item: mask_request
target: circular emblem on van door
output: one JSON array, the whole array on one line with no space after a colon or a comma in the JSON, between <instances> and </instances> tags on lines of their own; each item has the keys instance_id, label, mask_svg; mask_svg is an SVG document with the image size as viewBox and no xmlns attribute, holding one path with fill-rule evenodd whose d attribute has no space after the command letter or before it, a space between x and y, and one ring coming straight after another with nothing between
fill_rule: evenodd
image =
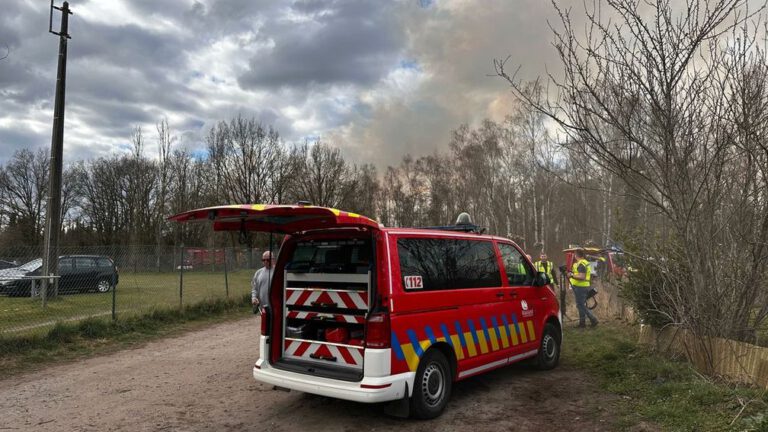
<instances>
[{"instance_id":1,"label":"circular emblem on van door","mask_svg":"<svg viewBox=\"0 0 768 432\"><path fill-rule=\"evenodd\" d=\"M526 301L527 300L521 300L521 306L522 310L527 311L528 309L528 305Z\"/></svg>"}]
</instances>

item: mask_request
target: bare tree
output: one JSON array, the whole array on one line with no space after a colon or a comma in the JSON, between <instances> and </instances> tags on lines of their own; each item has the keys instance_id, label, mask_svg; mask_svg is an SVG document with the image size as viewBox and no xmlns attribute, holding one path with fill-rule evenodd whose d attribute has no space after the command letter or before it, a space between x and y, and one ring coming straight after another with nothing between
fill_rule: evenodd
<instances>
[{"instance_id":1,"label":"bare tree","mask_svg":"<svg viewBox=\"0 0 768 432\"><path fill-rule=\"evenodd\" d=\"M228 128L226 124L222 122L217 125L209 129L205 139L207 147L208 159L207 169L204 173L209 177L208 182L212 188L214 203L224 203L217 200L225 198L225 184L224 171L226 168L227 152L226 137L228 133Z\"/></svg>"},{"instance_id":2,"label":"bare tree","mask_svg":"<svg viewBox=\"0 0 768 432\"><path fill-rule=\"evenodd\" d=\"M169 214L175 214L194 208L204 207L215 203L210 200L218 199L213 196L212 187L204 174L210 166L206 167L207 162L194 159L186 149L177 149L172 152L169 160L170 166L170 174L168 208ZM172 224L175 242L183 242L187 244L202 244L205 238L203 226L191 226L182 228L179 224ZM216 200L216 205L222 202Z\"/></svg>"},{"instance_id":3,"label":"bare tree","mask_svg":"<svg viewBox=\"0 0 768 432\"><path fill-rule=\"evenodd\" d=\"M410 227L428 224L426 217L429 213L429 186L425 177L424 160L414 160L410 155L405 155L399 167L389 167L384 177L385 193L382 205L382 221L388 225Z\"/></svg>"},{"instance_id":4,"label":"bare tree","mask_svg":"<svg viewBox=\"0 0 768 432\"><path fill-rule=\"evenodd\" d=\"M153 244L155 232L154 226L157 221L154 214L155 208L156 177L157 171L155 164L144 155L144 137L140 127L136 127L132 135L133 152L126 161L127 167L124 179L125 203L127 207L129 220L128 225L131 229L131 238L130 245Z\"/></svg>"},{"instance_id":5,"label":"bare tree","mask_svg":"<svg viewBox=\"0 0 768 432\"><path fill-rule=\"evenodd\" d=\"M281 146L278 133L270 127L266 127L254 119L247 119L240 116L234 118L228 123L219 123L215 137L218 141L213 143L217 152L215 159L219 166L222 183L224 189L219 192L231 202L244 203L260 203L266 201L271 195L269 190L276 163L281 155Z\"/></svg>"},{"instance_id":6,"label":"bare tree","mask_svg":"<svg viewBox=\"0 0 768 432\"><path fill-rule=\"evenodd\" d=\"M156 176L157 180L155 196L155 221L156 229L155 233L156 255L156 263L157 271L161 270L161 256L163 243L163 239L166 226L165 220L168 215L167 205L171 172L171 148L176 138L171 135L170 128L168 124L167 118L163 118L156 126L158 137L158 151L157 172Z\"/></svg>"},{"instance_id":7,"label":"bare tree","mask_svg":"<svg viewBox=\"0 0 768 432\"><path fill-rule=\"evenodd\" d=\"M80 206L80 186L78 183L78 176L75 166L67 166L64 168L62 182L61 205L61 226L65 226L65 222L70 222L75 216L70 212Z\"/></svg>"},{"instance_id":8,"label":"bare tree","mask_svg":"<svg viewBox=\"0 0 768 432\"><path fill-rule=\"evenodd\" d=\"M338 148L331 147L321 142L312 145L306 144L301 147L296 154L296 167L292 189L297 199L303 199L320 206L339 207L352 201L355 190L354 183L356 175L356 169L348 164L343 158Z\"/></svg>"},{"instance_id":9,"label":"bare tree","mask_svg":"<svg viewBox=\"0 0 768 432\"><path fill-rule=\"evenodd\" d=\"M456 165L456 171L462 175L456 176L455 183L459 194L462 198L461 206L472 214L476 223L486 226L493 232L499 232L501 228L499 223L504 207L498 204L503 201L497 199L505 183L499 173L502 167L502 152L501 129L496 123L486 120L476 129L471 129L465 125L454 131L453 138L450 144L452 155Z\"/></svg>"},{"instance_id":10,"label":"bare tree","mask_svg":"<svg viewBox=\"0 0 768 432\"><path fill-rule=\"evenodd\" d=\"M343 205L352 211L371 217L376 217L376 211L378 204L378 198L380 195L380 187L377 175L376 169L373 165L367 164L358 168L355 172L355 176L352 181L352 185L354 189L353 198Z\"/></svg>"},{"instance_id":11,"label":"bare tree","mask_svg":"<svg viewBox=\"0 0 768 432\"><path fill-rule=\"evenodd\" d=\"M639 2L632 0L605 0L585 9L587 25L583 36L572 23L571 12L555 4L563 29L554 31L555 45L563 67L563 78L549 77L558 97L542 101L528 96L514 74L507 73L505 61L495 61L497 74L509 82L513 91L533 108L546 115L569 137L564 146L572 154L578 154L607 173L613 174L626 185L625 190L648 206L657 225L635 227L639 231L638 255L653 257L652 266L662 276L648 283L635 278L649 309L666 320L682 325L700 335L713 335L748 339L759 323L751 318L759 297L753 290L765 292L767 255L764 247L768 238L768 215L762 193L767 184L757 174L757 162L765 134L758 120L765 104L760 79L764 80L765 56L755 43L759 39L748 23L761 9L749 11L744 0L688 1L676 8L670 0ZM748 217L748 230L736 220Z\"/></svg>"},{"instance_id":12,"label":"bare tree","mask_svg":"<svg viewBox=\"0 0 768 432\"><path fill-rule=\"evenodd\" d=\"M49 161L46 151L42 149L36 152L26 149L15 152L13 156L4 169L0 169L0 210L8 219L8 223L21 233L21 237L24 241L35 244L42 239L42 226L44 222L45 202L47 197Z\"/></svg>"},{"instance_id":13,"label":"bare tree","mask_svg":"<svg viewBox=\"0 0 768 432\"><path fill-rule=\"evenodd\" d=\"M125 238L128 234L129 225L128 210L126 199L126 179L130 164L128 158L114 156L110 158L101 158L79 166L76 169L82 198L81 205L82 216L84 221L95 234L98 242L103 245L123 244Z\"/></svg>"}]
</instances>

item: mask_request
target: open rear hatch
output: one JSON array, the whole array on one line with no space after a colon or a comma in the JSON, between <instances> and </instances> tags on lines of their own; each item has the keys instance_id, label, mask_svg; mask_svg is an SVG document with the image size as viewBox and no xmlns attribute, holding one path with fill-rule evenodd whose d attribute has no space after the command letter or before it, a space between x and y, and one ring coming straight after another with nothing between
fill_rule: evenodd
<instances>
[{"instance_id":1,"label":"open rear hatch","mask_svg":"<svg viewBox=\"0 0 768 432\"><path fill-rule=\"evenodd\" d=\"M379 224L375 221L364 216L331 208L314 206L250 204L246 205L232 205L220 206L197 209L171 216L168 220L178 222L213 222L213 230L218 231L248 231L271 232L285 234L293 234L304 231L329 228L346 227L361 227L378 228Z\"/></svg>"},{"instance_id":2,"label":"open rear hatch","mask_svg":"<svg viewBox=\"0 0 768 432\"><path fill-rule=\"evenodd\" d=\"M357 380L362 379L365 344L365 324L372 305L374 262L374 238L371 231L380 227L378 223L364 216L325 207L282 205L233 205L199 209L172 216L169 220L180 222L212 222L215 231L253 231L270 232L293 235L277 259L277 268L284 270L273 281L272 287L281 286L281 296L271 294L271 298L282 303L274 309L274 324L279 324L279 328L273 328L272 336L280 338L279 348L273 344L271 357L275 366L298 372L340 379ZM335 228L360 228L349 233L328 231Z\"/></svg>"}]
</instances>

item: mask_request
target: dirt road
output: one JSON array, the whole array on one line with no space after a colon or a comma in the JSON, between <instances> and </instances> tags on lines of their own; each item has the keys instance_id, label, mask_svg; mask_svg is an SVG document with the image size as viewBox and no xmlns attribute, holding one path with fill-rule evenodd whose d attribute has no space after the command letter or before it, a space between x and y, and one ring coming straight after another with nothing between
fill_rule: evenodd
<instances>
[{"instance_id":1,"label":"dirt road","mask_svg":"<svg viewBox=\"0 0 768 432\"><path fill-rule=\"evenodd\" d=\"M249 318L150 343L138 348L68 364L54 366L41 371L0 381L0 430L69 431L197 431L201 430L335 431L391 430L408 431L438 430L443 431L530 431L557 430L600 431L613 429L610 411L613 399L597 390L591 379L579 371L562 366L552 372L538 372L525 367L509 367L456 384L447 412L435 421L423 422L389 418L380 407L354 403L294 392L279 392L252 380L251 367L258 354L256 318Z\"/></svg>"}]
</instances>

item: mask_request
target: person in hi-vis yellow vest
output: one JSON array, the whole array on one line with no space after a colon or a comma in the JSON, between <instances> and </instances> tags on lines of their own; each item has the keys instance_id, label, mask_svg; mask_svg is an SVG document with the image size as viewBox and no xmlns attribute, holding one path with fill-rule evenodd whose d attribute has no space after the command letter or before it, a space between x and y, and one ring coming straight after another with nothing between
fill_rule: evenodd
<instances>
[{"instance_id":1,"label":"person in hi-vis yellow vest","mask_svg":"<svg viewBox=\"0 0 768 432\"><path fill-rule=\"evenodd\" d=\"M568 273L569 281L573 291L579 316L579 323L578 327L585 327L586 318L589 318L592 328L598 324L598 320L586 306L587 297L591 287L591 267L589 262L585 258L584 250L579 249L574 252L574 261L570 272Z\"/></svg>"},{"instance_id":2,"label":"person in hi-vis yellow vest","mask_svg":"<svg viewBox=\"0 0 768 432\"><path fill-rule=\"evenodd\" d=\"M534 263L534 266L537 272L542 272L546 273L549 279L550 285L557 285L558 283L557 279L553 271L554 265L551 261L548 261L546 252L541 252L539 260Z\"/></svg>"}]
</instances>

